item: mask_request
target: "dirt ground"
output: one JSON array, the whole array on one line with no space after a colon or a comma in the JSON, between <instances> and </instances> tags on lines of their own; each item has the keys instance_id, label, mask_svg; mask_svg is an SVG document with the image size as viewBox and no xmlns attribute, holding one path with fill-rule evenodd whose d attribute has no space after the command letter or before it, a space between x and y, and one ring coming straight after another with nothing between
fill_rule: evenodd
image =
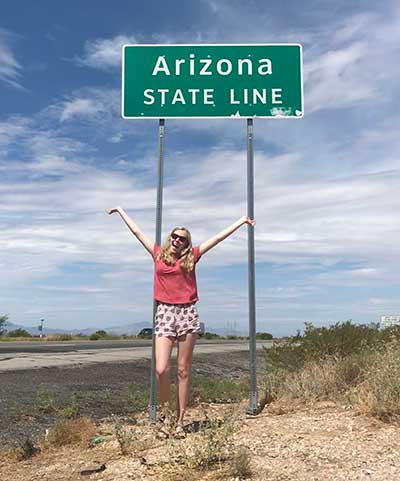
<instances>
[{"instance_id":1,"label":"dirt ground","mask_svg":"<svg viewBox=\"0 0 400 481\"><path fill-rule=\"evenodd\" d=\"M360 480L395 481L400 478L400 427L383 423L360 415L348 408L325 402L310 407L292 406L292 410L270 407L254 418L248 418L244 412L245 405L239 406L238 429L233 436L233 443L247 446L250 454L250 466L252 474L246 478L255 481L356 481ZM123 456L120 451L111 426L106 423L97 428L106 440L92 448L74 448L68 447L47 450L26 461L18 461L12 456L0 457L0 480L5 481L75 481L79 479L88 479L107 481L138 480L146 481L155 480L175 481L196 480L211 481L224 480L237 481L239 477L229 475L224 467L216 465L210 470L196 472L195 476L173 461L177 454L190 452L190 445L200 433L191 433L183 440L158 440L146 421L143 417L135 429L143 432L139 442L149 441L147 449ZM229 407L211 404L208 408L208 417L220 417ZM187 422L192 425L204 415L197 407L189 413ZM81 474L82 470L99 468L103 464L105 470L86 476Z\"/></svg>"},{"instance_id":2,"label":"dirt ground","mask_svg":"<svg viewBox=\"0 0 400 481\"><path fill-rule=\"evenodd\" d=\"M186 418L187 438L182 440L173 439L159 440L154 428L149 425L147 410L135 415L138 423L130 426L129 402L125 392L128 383L148 390L150 360L141 360L134 363L91 365L75 368L56 368L2 373L0 377L1 387L0 417L2 448L0 455L0 481L74 481L85 478L100 481L159 480L164 481L211 481L244 479L232 474L223 463L217 463L207 470L191 472L182 463L182 455L192 452L201 434L195 427L206 425L208 419L220 419L235 410L236 428L230 439L234 446L245 446L249 452L251 473L247 478L256 481L356 481L360 480L393 481L400 479L400 426L379 421L357 413L354 409L331 402L318 403L311 406L271 404L255 417L245 415L246 401L238 405L208 404L191 408ZM54 423L54 415L41 413L38 409L37 387L56 393L58 404L70 403L71 392L79 393L79 414L88 416L95 421L95 435L102 435L102 441L90 448L88 443L79 446L47 447L28 460L21 460L17 451L11 447L28 437L43 436ZM205 375L216 378L239 379L248 373L248 352L196 357L193 368L195 375ZM117 439L115 424L109 419L112 413L124 416L124 430L134 430L133 450L123 456ZM104 470L84 476L81 471L99 468L104 464ZM262 354L257 365L262 372Z\"/></svg>"},{"instance_id":3,"label":"dirt ground","mask_svg":"<svg viewBox=\"0 0 400 481\"><path fill-rule=\"evenodd\" d=\"M132 399L130 395L133 391L148 393L150 382L150 359L139 359L131 362L89 364L76 367L54 367L14 371L0 372L0 451L24 441L29 437L34 438L43 433L55 423L56 415L50 407L61 408L75 404L79 414L98 421L112 414L123 415L132 410ZM193 364L193 376L202 375L220 379L239 379L249 373L249 353L244 351L229 353L195 354ZM263 363L262 352L258 352L258 368L261 375ZM176 378L176 359L172 359L172 379ZM43 409L46 404L50 404L49 409Z\"/></svg>"}]
</instances>

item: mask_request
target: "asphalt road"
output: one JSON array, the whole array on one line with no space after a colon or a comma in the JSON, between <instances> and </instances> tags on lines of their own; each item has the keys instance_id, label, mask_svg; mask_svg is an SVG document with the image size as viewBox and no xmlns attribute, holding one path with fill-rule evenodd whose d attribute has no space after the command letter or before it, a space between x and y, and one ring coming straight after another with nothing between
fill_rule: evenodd
<instances>
[{"instance_id":1,"label":"asphalt road","mask_svg":"<svg viewBox=\"0 0 400 481\"><path fill-rule=\"evenodd\" d=\"M83 350L113 349L139 347L146 347L151 345L151 340L120 340L76 341L65 341L59 342L47 341L8 342L0 342L0 354L5 353L43 353L50 352L54 353L71 352L75 352Z\"/></svg>"},{"instance_id":2,"label":"asphalt road","mask_svg":"<svg viewBox=\"0 0 400 481\"><path fill-rule=\"evenodd\" d=\"M151 358L151 340L122 340L118 341L75 341L53 342L49 341L6 343L0 343L0 371L7 371L56 367L77 366L96 363L109 363ZM201 339L196 346L194 354L223 353L243 351L249 350L249 342L241 340L226 340L210 341ZM257 349L270 346L272 341L257 341ZM173 356L177 355L174 347Z\"/></svg>"},{"instance_id":3,"label":"asphalt road","mask_svg":"<svg viewBox=\"0 0 400 481\"><path fill-rule=\"evenodd\" d=\"M0 354L5 353L42 353L51 352L55 353L70 352L75 352L83 350L116 349L126 348L151 347L151 340L109 340L87 341L36 341L14 342L0 342ZM230 345L235 345L248 346L249 341L243 340L211 340L201 339L196 343L199 345L219 345L223 346ZM262 341L263 344L267 344L269 341Z\"/></svg>"}]
</instances>

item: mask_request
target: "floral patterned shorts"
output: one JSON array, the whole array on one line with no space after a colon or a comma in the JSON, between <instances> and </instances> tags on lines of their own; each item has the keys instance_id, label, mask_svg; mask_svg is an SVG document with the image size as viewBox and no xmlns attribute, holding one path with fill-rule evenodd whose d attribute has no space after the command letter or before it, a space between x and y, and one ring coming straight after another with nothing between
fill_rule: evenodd
<instances>
[{"instance_id":1,"label":"floral patterned shorts","mask_svg":"<svg viewBox=\"0 0 400 481\"><path fill-rule=\"evenodd\" d=\"M199 318L198 320L198 313L194 303L180 304L167 304L158 302L155 318L155 334L158 338L164 336L177 338L188 333L201 333Z\"/></svg>"}]
</instances>

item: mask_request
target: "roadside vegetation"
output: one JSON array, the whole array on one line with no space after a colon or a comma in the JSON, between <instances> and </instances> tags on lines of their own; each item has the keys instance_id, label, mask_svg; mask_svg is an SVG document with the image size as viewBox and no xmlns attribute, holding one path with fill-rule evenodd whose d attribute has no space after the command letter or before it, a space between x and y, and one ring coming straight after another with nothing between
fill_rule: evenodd
<instances>
[{"instance_id":1,"label":"roadside vegetation","mask_svg":"<svg viewBox=\"0 0 400 481\"><path fill-rule=\"evenodd\" d=\"M380 330L376 324L366 325L355 325L350 321L326 327L316 327L307 323L303 334L298 333L282 342L276 343L269 349L264 349L265 366L264 393L266 402L274 401L275 409L280 410L279 406L293 406L297 402L313 403L319 401L333 401L347 404L363 413L377 417L384 421L395 422L400 421L400 327L396 326Z\"/></svg>"},{"instance_id":2,"label":"roadside vegetation","mask_svg":"<svg viewBox=\"0 0 400 481\"><path fill-rule=\"evenodd\" d=\"M247 377L238 380L215 378L205 375L193 374L190 407L200 413L199 420L191 425L187 439L157 439L155 430L149 429L147 417L148 390L133 384L120 394L126 402L126 415L112 415L100 422L88 418L82 408L88 401L73 392L68 402L62 404L54 393L42 387L37 388L36 415L53 415L54 423L45 436L34 441L28 438L22 440L17 451L19 459L26 459L63 446L78 446L89 451L99 444L122 457L137 458L151 476L173 481L180 479L197 480L251 479L253 475L251 465L252 453L240 441L238 434L248 396L249 382ZM281 340L275 340L273 346L263 351L263 375L258 377L261 406L271 414L281 414L296 409L301 405L307 406L326 401L351 408L360 413L377 418L388 423L400 423L400 326L382 330L376 325L357 325L347 321L326 327L316 327L307 322L303 332ZM103 390L97 402L107 402L107 391ZM161 447L163 454L154 459L151 454ZM218 413L214 409L216 405L220 406ZM104 331L97 333L104 338Z\"/></svg>"}]
</instances>

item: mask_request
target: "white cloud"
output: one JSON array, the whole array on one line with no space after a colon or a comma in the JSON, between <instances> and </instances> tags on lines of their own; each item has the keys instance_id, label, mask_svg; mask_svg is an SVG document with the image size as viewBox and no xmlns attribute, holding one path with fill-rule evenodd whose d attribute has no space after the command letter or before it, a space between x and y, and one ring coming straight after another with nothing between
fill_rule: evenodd
<instances>
[{"instance_id":1,"label":"white cloud","mask_svg":"<svg viewBox=\"0 0 400 481\"><path fill-rule=\"evenodd\" d=\"M20 63L15 56L10 45L15 38L13 34L7 30L0 28L0 80L16 88L25 90L20 83L22 75L21 73L22 67Z\"/></svg>"},{"instance_id":2,"label":"white cloud","mask_svg":"<svg viewBox=\"0 0 400 481\"><path fill-rule=\"evenodd\" d=\"M0 146L5 147L16 140L18 138L25 137L29 134L32 121L29 119L16 115L5 121L0 122Z\"/></svg>"},{"instance_id":3,"label":"white cloud","mask_svg":"<svg viewBox=\"0 0 400 481\"><path fill-rule=\"evenodd\" d=\"M110 126L120 119L116 118L120 113L120 92L116 89L90 88L85 88L77 91L68 96L66 100L56 103L45 109L42 115L53 118L58 121L63 122L68 122L71 124L76 124L80 121L95 123L99 125L106 123Z\"/></svg>"},{"instance_id":4,"label":"white cloud","mask_svg":"<svg viewBox=\"0 0 400 481\"><path fill-rule=\"evenodd\" d=\"M365 74L365 68L370 62L366 60L369 56L369 50L368 45L359 42L352 45L336 50L331 50L314 59L313 61L307 63L305 69L305 81L309 82L307 100L307 110L310 112L322 109L331 109L347 107L355 104L356 102L366 100L374 96L377 91L373 77L368 78Z\"/></svg>"},{"instance_id":5,"label":"white cloud","mask_svg":"<svg viewBox=\"0 0 400 481\"><path fill-rule=\"evenodd\" d=\"M394 15L389 17L363 12L338 21L338 25L334 29L334 35L322 43L322 49L317 47L311 48L309 55L306 51L305 64L306 108L308 112L324 109L334 109L359 105L369 102L379 105L390 100L400 76L397 66L393 62L385 60L396 56L399 33L399 15Z\"/></svg>"},{"instance_id":6,"label":"white cloud","mask_svg":"<svg viewBox=\"0 0 400 481\"><path fill-rule=\"evenodd\" d=\"M397 313L400 308L400 300L397 298L369 298L369 303L376 306L379 306L380 308L385 310L385 314L381 314L384 315L391 315L390 312L391 309L395 310Z\"/></svg>"},{"instance_id":7,"label":"white cloud","mask_svg":"<svg viewBox=\"0 0 400 481\"><path fill-rule=\"evenodd\" d=\"M84 117L97 114L101 111L101 107L98 105L96 105L92 99L76 99L69 102L65 102L63 111L62 111L60 120L63 122L64 121L73 119L75 117Z\"/></svg>"},{"instance_id":8,"label":"white cloud","mask_svg":"<svg viewBox=\"0 0 400 481\"><path fill-rule=\"evenodd\" d=\"M136 44L138 42L135 36L119 35L110 39L98 39L87 41L84 47L84 55L75 59L77 64L99 69L107 69L121 66L122 52L122 46L125 44Z\"/></svg>"}]
</instances>

